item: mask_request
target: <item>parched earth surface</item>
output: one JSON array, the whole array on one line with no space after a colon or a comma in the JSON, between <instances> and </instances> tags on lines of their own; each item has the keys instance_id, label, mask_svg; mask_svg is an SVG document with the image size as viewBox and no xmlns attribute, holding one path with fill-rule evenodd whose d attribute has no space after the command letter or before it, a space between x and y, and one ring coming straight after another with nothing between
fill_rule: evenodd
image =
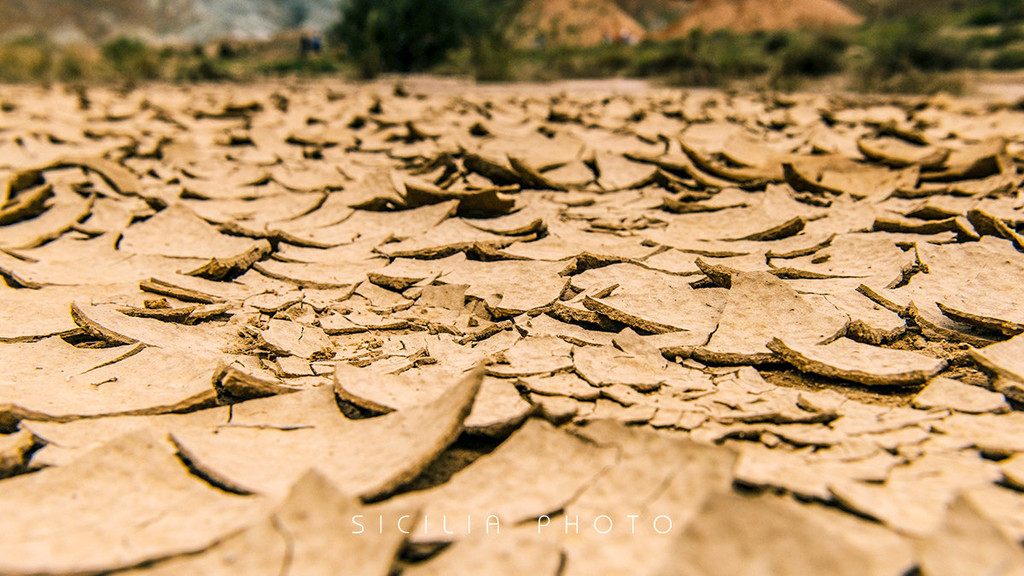
<instances>
[{"instance_id":1,"label":"parched earth surface","mask_svg":"<svg viewBox=\"0 0 1024 576\"><path fill-rule=\"evenodd\" d=\"M651 574L800 574L1024 574L1024 344L1023 107L942 97L895 100L639 89L458 88L325 84L147 88L129 92L6 87L0 92L0 513L0 574Z\"/></svg>"}]
</instances>

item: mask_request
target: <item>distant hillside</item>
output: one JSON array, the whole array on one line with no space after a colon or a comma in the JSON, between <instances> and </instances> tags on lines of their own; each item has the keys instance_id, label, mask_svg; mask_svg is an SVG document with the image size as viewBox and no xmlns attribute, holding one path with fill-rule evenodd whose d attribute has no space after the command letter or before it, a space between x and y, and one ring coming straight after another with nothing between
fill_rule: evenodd
<instances>
[{"instance_id":1,"label":"distant hillside","mask_svg":"<svg viewBox=\"0 0 1024 576\"><path fill-rule=\"evenodd\" d=\"M620 39L624 34L635 40L641 39L646 34L643 26L611 0L529 0L522 8L512 24L509 34L520 47L564 45L562 46L591 46Z\"/></svg>"},{"instance_id":2,"label":"distant hillside","mask_svg":"<svg viewBox=\"0 0 1024 576\"><path fill-rule=\"evenodd\" d=\"M748 32L756 30L777 30L801 28L823 28L856 25L864 21L863 17L838 0L697 0L692 8L679 20L660 33L658 37L667 38L683 36L695 29L710 30L726 29L736 32Z\"/></svg>"},{"instance_id":3,"label":"distant hillside","mask_svg":"<svg viewBox=\"0 0 1024 576\"><path fill-rule=\"evenodd\" d=\"M969 0L520 0L525 4L509 33L519 46L550 45L595 45L629 31L631 37L671 38L687 34L691 29L728 29L739 32L762 29L770 30L803 27L846 26L868 19L911 15L942 9L966 9L977 3ZM42 33L59 42L101 42L118 35L127 34L161 42L201 42L221 38L266 40L282 31L300 29L324 31L338 19L340 0L0 0L0 40Z\"/></svg>"},{"instance_id":4,"label":"distant hillside","mask_svg":"<svg viewBox=\"0 0 1024 576\"><path fill-rule=\"evenodd\" d=\"M870 19L898 16L911 16L943 9L961 10L969 8L978 4L977 0L843 0L843 2L855 11Z\"/></svg>"},{"instance_id":5,"label":"distant hillside","mask_svg":"<svg viewBox=\"0 0 1024 576\"><path fill-rule=\"evenodd\" d=\"M155 35L165 23L171 26L179 25L189 18L189 6L181 6L176 10L163 11L163 6L131 0L0 0L0 34L6 36L46 34L59 40L74 41L103 37L114 32L129 29Z\"/></svg>"},{"instance_id":6,"label":"distant hillside","mask_svg":"<svg viewBox=\"0 0 1024 576\"><path fill-rule=\"evenodd\" d=\"M695 0L615 0L617 5L625 12L641 23L649 31L657 31L663 29L680 18L688 10L693 6Z\"/></svg>"},{"instance_id":7,"label":"distant hillside","mask_svg":"<svg viewBox=\"0 0 1024 576\"><path fill-rule=\"evenodd\" d=\"M0 36L9 38L24 35L44 34L59 42L100 41L122 34L129 34L153 40L197 42L222 37L265 39L283 30L302 28L323 30L336 20L339 12L337 0L0 0Z\"/></svg>"}]
</instances>

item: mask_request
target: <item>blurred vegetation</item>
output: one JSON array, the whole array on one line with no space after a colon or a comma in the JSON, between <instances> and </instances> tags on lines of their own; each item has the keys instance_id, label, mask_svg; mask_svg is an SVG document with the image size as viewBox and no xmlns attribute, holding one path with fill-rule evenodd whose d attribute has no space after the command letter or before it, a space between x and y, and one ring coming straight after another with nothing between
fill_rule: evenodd
<instances>
[{"instance_id":1,"label":"blurred vegetation","mask_svg":"<svg viewBox=\"0 0 1024 576\"><path fill-rule=\"evenodd\" d=\"M813 34L804 34L795 37L777 34L769 38L765 45L766 50L776 50L776 62L768 83L774 88L786 90L798 88L805 78L820 78L839 73L844 70L844 56L850 44L850 40L838 32L823 31Z\"/></svg>"},{"instance_id":2,"label":"blurred vegetation","mask_svg":"<svg viewBox=\"0 0 1024 576\"><path fill-rule=\"evenodd\" d=\"M880 92L933 92L941 90L959 92L962 88L952 75L955 71L979 67L981 60L980 53L968 49L968 43L963 36L957 36L944 29L941 20L935 17L922 16L917 18L900 18L879 23L862 31L860 44L863 49L852 66L854 87L863 91Z\"/></svg>"},{"instance_id":3,"label":"blurred vegetation","mask_svg":"<svg viewBox=\"0 0 1024 576\"><path fill-rule=\"evenodd\" d=\"M556 46L526 49L515 47L507 31L524 0L341 0L342 21L325 34L322 50L300 50L301 34L293 32L266 42L225 41L193 46L153 46L131 37L114 38L99 46L53 44L43 36L27 36L0 43L0 83L52 82L118 84L128 86L150 81L185 82L251 81L267 77L311 77L327 75L366 79L384 73L422 72L473 77L481 81L540 81L577 78L614 77L652 78L670 85L727 86L737 82L786 90L798 89L810 83L824 82L831 87L876 92L909 92L960 91L964 86L964 70L1024 71L1024 0L942 1L929 10L910 10L912 3L883 2L865 25L849 29L740 33L695 31L682 38L627 45L612 43L588 48ZM307 16L298 12L290 16L297 21Z\"/></svg>"},{"instance_id":4,"label":"blurred vegetation","mask_svg":"<svg viewBox=\"0 0 1024 576\"><path fill-rule=\"evenodd\" d=\"M1024 69L1024 49L1018 48L1014 48L1001 51L995 54L989 62L989 66L993 69L998 70L1020 70Z\"/></svg>"},{"instance_id":5,"label":"blurred vegetation","mask_svg":"<svg viewBox=\"0 0 1024 576\"><path fill-rule=\"evenodd\" d=\"M509 47L503 32L521 4L520 0L392 0L384 2L377 0L342 0L340 21L328 31L328 39L344 47L362 77L371 78L385 72L417 72L428 71L448 60L451 53L460 49L469 50L468 64L478 76L493 79L504 79L504 56Z\"/></svg>"},{"instance_id":6,"label":"blurred vegetation","mask_svg":"<svg viewBox=\"0 0 1024 576\"><path fill-rule=\"evenodd\" d=\"M364 77L373 77L385 71L409 72L426 69L440 62L449 51L459 46L463 40L463 27L467 25L468 14L461 9L461 4L453 0L395 0L388 2L378 2L374 0L351 0L342 3L341 20L331 33L331 37L343 43Z\"/></svg>"},{"instance_id":7,"label":"blurred vegetation","mask_svg":"<svg viewBox=\"0 0 1024 576\"><path fill-rule=\"evenodd\" d=\"M1018 22L1024 19L1024 0L996 0L987 2L982 2L967 13L966 24L972 26L986 26L999 25L1009 22Z\"/></svg>"},{"instance_id":8,"label":"blurred vegetation","mask_svg":"<svg viewBox=\"0 0 1024 576\"><path fill-rule=\"evenodd\" d=\"M101 46L101 54L104 62L110 65L116 74L128 82L136 82L140 80L154 80L159 78L161 69L161 55L156 52L140 40L126 37L119 37Z\"/></svg>"},{"instance_id":9,"label":"blurred vegetation","mask_svg":"<svg viewBox=\"0 0 1024 576\"><path fill-rule=\"evenodd\" d=\"M318 53L303 54L300 50L300 40L298 35L264 43L238 42L222 42L205 45L160 47L149 45L136 38L117 37L99 46L54 44L41 37L23 37L0 45L0 83L27 83L50 82L110 84L128 86L149 81L184 82L250 81L264 77L283 76L314 76L350 73L352 66L338 49L325 49Z\"/></svg>"},{"instance_id":10,"label":"blurred vegetation","mask_svg":"<svg viewBox=\"0 0 1024 576\"><path fill-rule=\"evenodd\" d=\"M0 81L10 83L29 82L47 79L53 64L53 55L46 47L45 40L34 37L24 37L0 46Z\"/></svg>"}]
</instances>

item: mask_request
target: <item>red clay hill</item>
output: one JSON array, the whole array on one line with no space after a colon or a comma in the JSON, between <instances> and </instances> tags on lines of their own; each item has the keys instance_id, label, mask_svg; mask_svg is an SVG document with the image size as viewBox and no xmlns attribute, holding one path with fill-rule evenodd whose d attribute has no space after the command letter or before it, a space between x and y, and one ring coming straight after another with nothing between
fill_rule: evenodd
<instances>
[{"instance_id":1,"label":"red clay hill","mask_svg":"<svg viewBox=\"0 0 1024 576\"><path fill-rule=\"evenodd\" d=\"M825 28L857 25L863 22L863 17L838 0L696 0L691 9L677 21L658 34L658 38L671 38L685 35L695 29L711 30L726 29L736 32L748 32L758 30L781 30L803 28Z\"/></svg>"},{"instance_id":2,"label":"red clay hill","mask_svg":"<svg viewBox=\"0 0 1024 576\"><path fill-rule=\"evenodd\" d=\"M839 0L527 0L508 32L520 47L573 46L590 46L612 42L632 42L647 37L666 39L683 36L695 29L711 30L726 29L736 32L840 27L860 24L865 18Z\"/></svg>"},{"instance_id":3,"label":"red clay hill","mask_svg":"<svg viewBox=\"0 0 1024 576\"><path fill-rule=\"evenodd\" d=\"M529 0L520 11L509 30L510 35L520 47L565 46L592 46L607 42L640 40L645 34L645 29L638 21L624 11L613 0Z\"/></svg>"}]
</instances>

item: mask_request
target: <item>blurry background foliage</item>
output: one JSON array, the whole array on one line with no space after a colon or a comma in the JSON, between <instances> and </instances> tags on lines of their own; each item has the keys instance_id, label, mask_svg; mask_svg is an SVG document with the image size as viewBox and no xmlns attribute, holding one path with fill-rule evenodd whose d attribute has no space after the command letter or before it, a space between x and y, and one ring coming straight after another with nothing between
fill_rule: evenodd
<instances>
[{"instance_id":1,"label":"blurry background foliage","mask_svg":"<svg viewBox=\"0 0 1024 576\"><path fill-rule=\"evenodd\" d=\"M798 89L819 82L835 87L866 91L928 92L963 88L964 71L1024 71L1024 0L938 0L924 4L905 0L845 0L868 18L862 26L841 29L762 32L694 31L679 39L644 40L636 44L610 42L589 48L523 43L511 38L512 22L528 0L340 0L338 22L324 33L322 51L299 52L299 31L262 42L226 40L193 46L154 46L132 37L116 37L97 45L57 45L43 35L12 37L0 43L0 82L136 83L150 81L188 82L249 81L278 76L371 78L384 73L424 73L471 76L482 81L551 80L566 78L621 77L651 78L672 85L726 86L741 83L765 88ZM305 21L308 15L297 2L287 16L293 24Z\"/></svg>"}]
</instances>

